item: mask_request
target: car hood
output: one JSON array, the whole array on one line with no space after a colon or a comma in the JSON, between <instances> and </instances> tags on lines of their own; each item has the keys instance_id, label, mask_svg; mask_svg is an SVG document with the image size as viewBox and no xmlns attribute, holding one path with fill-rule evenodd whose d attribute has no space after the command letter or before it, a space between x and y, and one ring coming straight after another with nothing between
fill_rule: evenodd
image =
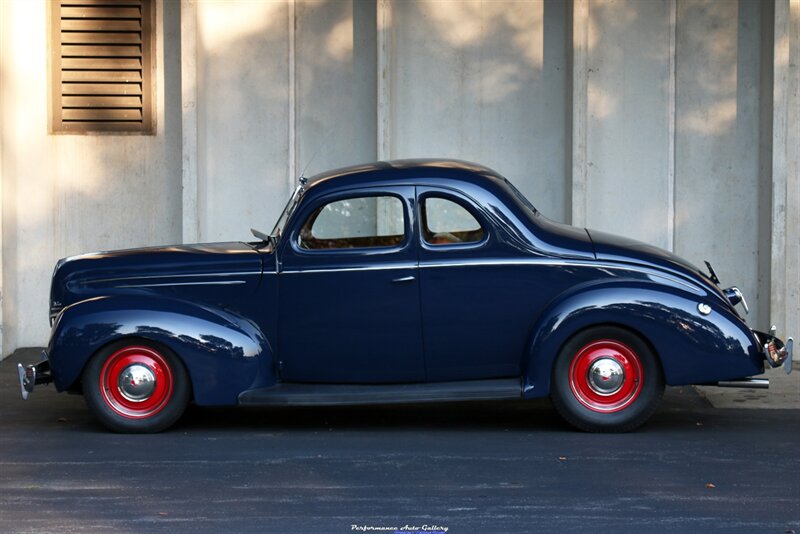
<instances>
[{"instance_id":1,"label":"car hood","mask_svg":"<svg viewBox=\"0 0 800 534\"><path fill-rule=\"evenodd\" d=\"M661 248L629 238L594 230L587 230L595 250L596 259L601 260L638 264L678 273L699 282L718 293L718 288L704 272L687 260Z\"/></svg>"},{"instance_id":2,"label":"car hood","mask_svg":"<svg viewBox=\"0 0 800 534\"><path fill-rule=\"evenodd\" d=\"M135 290L168 291L180 286L203 285L207 280L225 284L227 280L240 279L242 286L258 281L262 267L262 256L249 244L238 242L153 247L92 253L62 259L56 264L51 287L51 313L72 303L90 297Z\"/></svg>"}]
</instances>

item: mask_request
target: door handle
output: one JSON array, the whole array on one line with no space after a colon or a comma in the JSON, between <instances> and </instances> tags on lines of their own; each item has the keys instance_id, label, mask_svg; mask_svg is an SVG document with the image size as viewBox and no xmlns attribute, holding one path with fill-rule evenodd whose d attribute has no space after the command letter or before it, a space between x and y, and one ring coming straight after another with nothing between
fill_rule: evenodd
<instances>
[{"instance_id":1,"label":"door handle","mask_svg":"<svg viewBox=\"0 0 800 534\"><path fill-rule=\"evenodd\" d=\"M397 283L408 282L415 280L415 276L404 276L406 277L397 278L392 280L393 283Z\"/></svg>"}]
</instances>

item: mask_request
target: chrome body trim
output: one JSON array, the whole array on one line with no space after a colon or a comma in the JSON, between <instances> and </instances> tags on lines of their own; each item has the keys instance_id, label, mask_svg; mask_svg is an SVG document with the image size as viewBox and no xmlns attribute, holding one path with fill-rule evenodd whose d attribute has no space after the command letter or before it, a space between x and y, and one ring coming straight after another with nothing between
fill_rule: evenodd
<instances>
[{"instance_id":1,"label":"chrome body trim","mask_svg":"<svg viewBox=\"0 0 800 534\"><path fill-rule=\"evenodd\" d=\"M132 280L162 279L181 278L212 277L218 278L221 277L246 276L262 275L261 271L248 271L246 272L228 272L192 273L174 274L152 275L140 275L120 277L100 279L91 279L83 282L89 284L94 284Z\"/></svg>"},{"instance_id":2,"label":"chrome body trim","mask_svg":"<svg viewBox=\"0 0 800 534\"><path fill-rule=\"evenodd\" d=\"M116 286L116 287L121 288L153 287L185 286L210 285L228 285L245 284L246 282L242 280L228 280L224 281L213 281L191 282L154 283L134 284L128 284Z\"/></svg>"},{"instance_id":3,"label":"chrome body trim","mask_svg":"<svg viewBox=\"0 0 800 534\"><path fill-rule=\"evenodd\" d=\"M296 274L319 273L348 272L358 272L373 271L407 269L417 269L417 263L399 263L390 265L349 267L339 268L322 268L316 269L312 268L306 269L282 270L280 274Z\"/></svg>"}]
</instances>

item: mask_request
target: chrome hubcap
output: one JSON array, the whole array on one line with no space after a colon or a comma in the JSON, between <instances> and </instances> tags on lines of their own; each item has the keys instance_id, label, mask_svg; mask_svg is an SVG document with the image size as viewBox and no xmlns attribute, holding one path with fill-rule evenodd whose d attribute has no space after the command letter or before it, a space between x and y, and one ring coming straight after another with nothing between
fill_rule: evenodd
<instances>
[{"instance_id":1,"label":"chrome hubcap","mask_svg":"<svg viewBox=\"0 0 800 534\"><path fill-rule=\"evenodd\" d=\"M140 364L132 364L124 369L119 375L118 386L120 393L128 400L134 402L140 402L149 398L153 393L156 387L156 377L152 370L147 366Z\"/></svg>"},{"instance_id":2,"label":"chrome hubcap","mask_svg":"<svg viewBox=\"0 0 800 534\"><path fill-rule=\"evenodd\" d=\"M620 390L624 382L625 376L624 369L615 359L607 358L601 358L593 362L588 372L588 382L591 389L600 395L611 395Z\"/></svg>"}]
</instances>

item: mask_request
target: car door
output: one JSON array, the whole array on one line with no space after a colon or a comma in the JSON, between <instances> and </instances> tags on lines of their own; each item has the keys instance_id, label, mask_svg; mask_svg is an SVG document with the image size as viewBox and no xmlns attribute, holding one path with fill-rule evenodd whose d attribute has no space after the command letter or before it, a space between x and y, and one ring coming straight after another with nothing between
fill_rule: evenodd
<instances>
[{"instance_id":1,"label":"car door","mask_svg":"<svg viewBox=\"0 0 800 534\"><path fill-rule=\"evenodd\" d=\"M448 381L519 376L521 359L532 322L538 288L535 279L526 274L526 266L505 261L510 253L498 242L497 231L477 203L459 191L418 186L418 224L421 303L427 376L429 381Z\"/></svg>"},{"instance_id":2,"label":"car door","mask_svg":"<svg viewBox=\"0 0 800 534\"><path fill-rule=\"evenodd\" d=\"M421 333L417 252L413 221L414 187L390 187L381 189L368 188L327 195L304 204L293 221L293 226L281 246L279 282L279 365L283 381L326 383L395 383L424 381L425 375Z\"/></svg>"}]
</instances>

